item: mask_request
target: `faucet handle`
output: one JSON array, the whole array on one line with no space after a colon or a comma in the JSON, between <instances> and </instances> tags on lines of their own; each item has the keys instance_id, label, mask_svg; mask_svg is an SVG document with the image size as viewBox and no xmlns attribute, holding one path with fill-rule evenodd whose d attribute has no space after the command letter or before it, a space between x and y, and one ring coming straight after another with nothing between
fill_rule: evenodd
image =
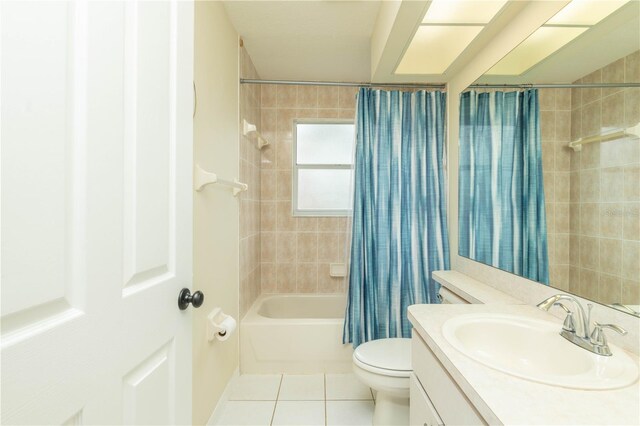
<instances>
[{"instance_id":1,"label":"faucet handle","mask_svg":"<svg viewBox=\"0 0 640 426\"><path fill-rule=\"evenodd\" d=\"M557 306L563 309L567 314L567 316L566 316L563 324L562 329L571 333L575 333L575 321L573 316L573 312L569 309L563 304L559 302L557 302L553 304L553 306Z\"/></svg>"},{"instance_id":2,"label":"faucet handle","mask_svg":"<svg viewBox=\"0 0 640 426\"><path fill-rule=\"evenodd\" d=\"M605 335L603 331L605 328L613 330L622 335L626 335L628 333L625 329L614 324L602 324L595 322L594 325L594 329L591 335L591 342L596 345L605 346L607 345L607 340Z\"/></svg>"}]
</instances>

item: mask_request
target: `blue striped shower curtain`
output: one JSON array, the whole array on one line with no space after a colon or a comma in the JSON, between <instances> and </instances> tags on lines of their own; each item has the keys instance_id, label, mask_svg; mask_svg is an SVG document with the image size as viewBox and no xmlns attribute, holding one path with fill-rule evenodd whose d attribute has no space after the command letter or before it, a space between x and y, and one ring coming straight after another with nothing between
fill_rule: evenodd
<instances>
[{"instance_id":1,"label":"blue striped shower curtain","mask_svg":"<svg viewBox=\"0 0 640 426\"><path fill-rule=\"evenodd\" d=\"M549 284L549 271L547 245L547 233L543 182L539 116L538 90L533 89L524 91L480 93L471 90L460 95L459 176L459 254L545 284Z\"/></svg>"},{"instance_id":2,"label":"blue striped shower curtain","mask_svg":"<svg viewBox=\"0 0 640 426\"><path fill-rule=\"evenodd\" d=\"M431 271L449 269L449 254L446 212L445 141L445 113L446 95L441 92L407 92L360 89L357 100L354 199L348 302L344 327L343 343L352 342L354 347L369 340L391 337L410 337L411 326L407 318L407 306L418 303L437 303L438 284L431 278Z\"/></svg>"}]
</instances>

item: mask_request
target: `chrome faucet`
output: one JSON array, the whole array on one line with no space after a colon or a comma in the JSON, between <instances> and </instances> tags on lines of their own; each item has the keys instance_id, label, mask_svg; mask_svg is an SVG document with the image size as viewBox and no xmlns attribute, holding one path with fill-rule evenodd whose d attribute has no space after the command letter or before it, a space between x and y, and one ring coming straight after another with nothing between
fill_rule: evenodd
<instances>
[{"instance_id":1,"label":"chrome faucet","mask_svg":"<svg viewBox=\"0 0 640 426\"><path fill-rule=\"evenodd\" d=\"M590 330L592 304L588 304L588 313L586 316L584 310L578 299L570 295L564 294L557 294L546 299L537 305L541 309L548 312L554 305L562 308L567 314L560 335L575 344L583 348L599 355L608 356L612 355L603 331L604 328L612 329L622 335L626 335L627 331L620 327L612 324L600 324L595 321L593 331ZM574 321L573 316L573 312L560 302L562 300L571 301L576 308L578 319Z\"/></svg>"}]
</instances>

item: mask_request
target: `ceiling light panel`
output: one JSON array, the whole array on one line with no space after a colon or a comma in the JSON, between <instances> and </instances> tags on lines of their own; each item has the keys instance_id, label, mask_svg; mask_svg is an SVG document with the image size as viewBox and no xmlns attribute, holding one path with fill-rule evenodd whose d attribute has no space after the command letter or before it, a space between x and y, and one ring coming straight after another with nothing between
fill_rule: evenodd
<instances>
[{"instance_id":1,"label":"ceiling light panel","mask_svg":"<svg viewBox=\"0 0 640 426\"><path fill-rule=\"evenodd\" d=\"M424 24L485 24L491 21L507 2L507 0L435 0L432 1L422 22Z\"/></svg>"},{"instance_id":2,"label":"ceiling light panel","mask_svg":"<svg viewBox=\"0 0 640 426\"><path fill-rule=\"evenodd\" d=\"M602 20L617 10L628 2L628 0L573 0L546 23L549 25L594 25Z\"/></svg>"},{"instance_id":3,"label":"ceiling light panel","mask_svg":"<svg viewBox=\"0 0 640 426\"><path fill-rule=\"evenodd\" d=\"M395 72L397 74L442 74L478 34L484 28L481 26L423 26L419 27Z\"/></svg>"},{"instance_id":4,"label":"ceiling light panel","mask_svg":"<svg viewBox=\"0 0 640 426\"><path fill-rule=\"evenodd\" d=\"M585 27L541 27L532 34L532 35L519 45L487 72L487 75L519 75L526 71L577 37L589 28Z\"/></svg>"}]
</instances>

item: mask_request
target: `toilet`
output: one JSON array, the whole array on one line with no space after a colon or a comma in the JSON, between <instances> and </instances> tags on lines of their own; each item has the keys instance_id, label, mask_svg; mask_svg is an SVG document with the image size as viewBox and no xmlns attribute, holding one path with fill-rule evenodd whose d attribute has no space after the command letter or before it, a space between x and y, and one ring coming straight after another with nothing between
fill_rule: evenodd
<instances>
[{"instance_id":1,"label":"toilet","mask_svg":"<svg viewBox=\"0 0 640 426\"><path fill-rule=\"evenodd\" d=\"M364 343L357 347L353 354L353 369L356 376L366 385L376 391L376 396L373 420L373 425L409 425L409 388L411 369L411 338L385 338Z\"/></svg>"},{"instance_id":2,"label":"toilet","mask_svg":"<svg viewBox=\"0 0 640 426\"><path fill-rule=\"evenodd\" d=\"M385 338L364 343L358 346L353 353L353 369L356 376L366 385L373 389L376 393L373 425L409 425L409 388L411 369L411 338ZM469 303L450 291L442 287L440 293L442 303L456 304Z\"/></svg>"}]
</instances>

